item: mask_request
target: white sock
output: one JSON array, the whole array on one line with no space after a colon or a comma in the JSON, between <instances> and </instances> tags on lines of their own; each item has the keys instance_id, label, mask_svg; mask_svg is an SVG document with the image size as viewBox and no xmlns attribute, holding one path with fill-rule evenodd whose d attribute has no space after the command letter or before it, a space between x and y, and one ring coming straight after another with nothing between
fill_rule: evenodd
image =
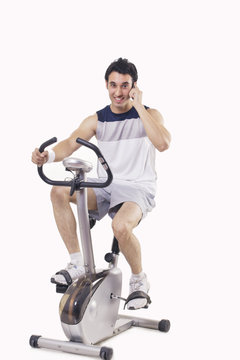
<instances>
[{"instance_id":1,"label":"white sock","mask_svg":"<svg viewBox=\"0 0 240 360\"><path fill-rule=\"evenodd\" d=\"M71 263L75 265L82 266L83 266L83 258L81 252L78 252L70 254Z\"/></svg>"},{"instance_id":2,"label":"white sock","mask_svg":"<svg viewBox=\"0 0 240 360\"><path fill-rule=\"evenodd\" d=\"M143 271L138 274L132 274L131 278L134 280L138 280L142 279L145 275L145 274Z\"/></svg>"}]
</instances>

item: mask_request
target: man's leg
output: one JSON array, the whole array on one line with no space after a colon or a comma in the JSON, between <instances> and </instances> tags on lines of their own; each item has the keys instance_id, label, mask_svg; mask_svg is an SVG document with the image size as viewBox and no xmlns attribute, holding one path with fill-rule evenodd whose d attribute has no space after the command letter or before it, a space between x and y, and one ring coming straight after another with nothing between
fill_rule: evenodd
<instances>
[{"instance_id":1,"label":"man's leg","mask_svg":"<svg viewBox=\"0 0 240 360\"><path fill-rule=\"evenodd\" d=\"M138 224L142 217L142 212L140 208L136 203L132 202L125 202L115 216L112 223L113 232L118 241L121 252L123 253L132 270L132 275L130 279L130 294L135 293L135 295L138 290L147 294L149 290L149 284L145 273L143 273L142 268L141 251L140 244L138 240L132 232L133 230ZM139 294L137 299L129 301L127 305L128 309L137 309L147 306L147 298L139 298Z\"/></svg>"},{"instance_id":2,"label":"man's leg","mask_svg":"<svg viewBox=\"0 0 240 360\"><path fill-rule=\"evenodd\" d=\"M51 198L55 220L60 234L69 253L71 261L69 265L67 270L70 274L74 281L84 270L82 266L82 257L80 251L79 243L77 235L76 222L74 214L71 207L71 203L76 204L76 192L70 197L70 188L62 187L53 187L51 193ZM92 189L88 189L88 206L89 210L96 210L97 206L96 197L94 192ZM52 281L55 282L65 283L66 282L63 275L55 275L52 277Z\"/></svg>"},{"instance_id":3,"label":"man's leg","mask_svg":"<svg viewBox=\"0 0 240 360\"><path fill-rule=\"evenodd\" d=\"M133 230L138 224L142 217L142 212L140 208L136 203L132 202L125 202L115 216L112 223L113 232L118 241L120 249L130 266L133 274L139 274L142 270L141 255L141 251L140 244L138 240L132 232Z\"/></svg>"},{"instance_id":4,"label":"man's leg","mask_svg":"<svg viewBox=\"0 0 240 360\"><path fill-rule=\"evenodd\" d=\"M80 250L76 227L76 221L70 204L72 203L76 204L76 193L73 194L73 196L70 196L70 188L57 186L52 188L51 194L51 198L55 220L60 234L69 253L69 254L81 251ZM97 210L97 205L95 193L92 189L88 189L88 210Z\"/></svg>"}]
</instances>

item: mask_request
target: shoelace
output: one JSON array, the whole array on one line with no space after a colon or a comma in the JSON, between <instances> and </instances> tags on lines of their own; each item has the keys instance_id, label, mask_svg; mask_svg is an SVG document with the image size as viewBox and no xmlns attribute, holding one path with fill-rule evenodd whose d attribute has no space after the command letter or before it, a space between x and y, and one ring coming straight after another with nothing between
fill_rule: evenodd
<instances>
[{"instance_id":1,"label":"shoelace","mask_svg":"<svg viewBox=\"0 0 240 360\"><path fill-rule=\"evenodd\" d=\"M138 291L139 290L142 285L143 287L143 282L140 280L132 280L130 283L131 292L136 291Z\"/></svg>"},{"instance_id":2,"label":"shoelace","mask_svg":"<svg viewBox=\"0 0 240 360\"><path fill-rule=\"evenodd\" d=\"M72 268L77 269L77 266L76 265L72 263L68 263L66 269L67 270L72 269L74 269Z\"/></svg>"},{"instance_id":3,"label":"shoelace","mask_svg":"<svg viewBox=\"0 0 240 360\"><path fill-rule=\"evenodd\" d=\"M78 276L78 274L80 274L84 272L83 267L78 267L77 265L70 263L68 263L66 269L66 270L70 270L74 271L74 275Z\"/></svg>"}]
</instances>

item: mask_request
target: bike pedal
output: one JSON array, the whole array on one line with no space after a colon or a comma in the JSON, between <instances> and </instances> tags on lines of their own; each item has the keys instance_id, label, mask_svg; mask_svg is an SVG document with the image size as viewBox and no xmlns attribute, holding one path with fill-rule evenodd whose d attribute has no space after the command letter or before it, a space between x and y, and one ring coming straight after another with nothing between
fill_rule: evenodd
<instances>
[{"instance_id":1,"label":"bike pedal","mask_svg":"<svg viewBox=\"0 0 240 360\"><path fill-rule=\"evenodd\" d=\"M65 293L67 290L68 289L68 285L60 284L56 284L56 292L59 293Z\"/></svg>"}]
</instances>

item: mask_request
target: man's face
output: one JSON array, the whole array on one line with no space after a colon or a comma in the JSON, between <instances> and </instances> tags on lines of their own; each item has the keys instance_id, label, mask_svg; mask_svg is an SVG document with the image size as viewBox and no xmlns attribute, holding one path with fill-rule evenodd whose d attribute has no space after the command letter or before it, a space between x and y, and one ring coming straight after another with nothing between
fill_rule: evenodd
<instances>
[{"instance_id":1,"label":"man's face","mask_svg":"<svg viewBox=\"0 0 240 360\"><path fill-rule=\"evenodd\" d=\"M106 86L108 90L110 99L112 103L112 107L118 111L124 110L129 107L130 97L129 98L129 93L132 88L132 77L128 74L121 74L117 72L113 72L109 75L108 82L106 82Z\"/></svg>"}]
</instances>

